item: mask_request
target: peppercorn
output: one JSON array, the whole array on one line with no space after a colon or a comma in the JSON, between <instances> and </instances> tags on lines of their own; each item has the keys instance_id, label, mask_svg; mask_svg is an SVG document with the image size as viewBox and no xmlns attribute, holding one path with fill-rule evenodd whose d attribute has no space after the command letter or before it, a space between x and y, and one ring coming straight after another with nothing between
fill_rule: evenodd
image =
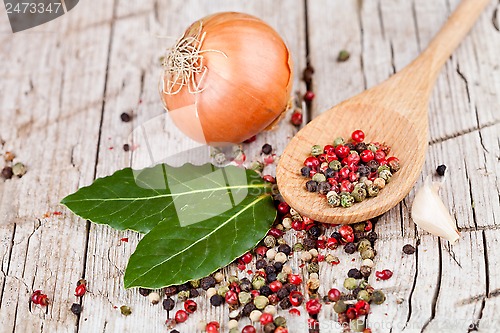
<instances>
[{"instance_id":1,"label":"peppercorn","mask_svg":"<svg viewBox=\"0 0 500 333\"><path fill-rule=\"evenodd\" d=\"M372 160L368 162L367 161L366 165L369 169L370 167L370 171L373 172L377 171L380 165L376 160Z\"/></svg>"},{"instance_id":2,"label":"peppercorn","mask_svg":"<svg viewBox=\"0 0 500 333\"><path fill-rule=\"evenodd\" d=\"M263 286L259 289L260 294L267 297L268 296L272 294L272 292L270 288L268 287L270 286L265 285Z\"/></svg>"},{"instance_id":3,"label":"peppercorn","mask_svg":"<svg viewBox=\"0 0 500 333\"><path fill-rule=\"evenodd\" d=\"M278 252L280 253L277 253L274 259L277 262L279 262L283 263L287 261L288 259L288 258L286 254L282 252Z\"/></svg>"},{"instance_id":4,"label":"peppercorn","mask_svg":"<svg viewBox=\"0 0 500 333\"><path fill-rule=\"evenodd\" d=\"M303 245L306 250L308 250L316 247L316 240L311 238L305 238L303 241Z\"/></svg>"},{"instance_id":5,"label":"peppercorn","mask_svg":"<svg viewBox=\"0 0 500 333\"><path fill-rule=\"evenodd\" d=\"M256 261L256 269L262 269L266 267L267 265L267 261L263 259L260 259Z\"/></svg>"},{"instance_id":6,"label":"peppercorn","mask_svg":"<svg viewBox=\"0 0 500 333\"><path fill-rule=\"evenodd\" d=\"M260 295L254 298L253 302L257 309L261 310L265 308L269 303L269 299L265 296L264 295Z\"/></svg>"},{"instance_id":7,"label":"peppercorn","mask_svg":"<svg viewBox=\"0 0 500 333\"><path fill-rule=\"evenodd\" d=\"M348 60L350 56L350 54L349 52L345 50L341 50L338 55L337 60L339 62L344 62Z\"/></svg>"},{"instance_id":8,"label":"peppercorn","mask_svg":"<svg viewBox=\"0 0 500 333\"><path fill-rule=\"evenodd\" d=\"M360 142L356 143L355 147L355 151L359 153L360 155L363 151L367 150L367 146L365 142Z\"/></svg>"},{"instance_id":9,"label":"peppercorn","mask_svg":"<svg viewBox=\"0 0 500 333\"><path fill-rule=\"evenodd\" d=\"M313 145L311 149L311 155L317 157L319 155L323 154L323 148L319 145Z\"/></svg>"},{"instance_id":10,"label":"peppercorn","mask_svg":"<svg viewBox=\"0 0 500 333\"><path fill-rule=\"evenodd\" d=\"M274 320L273 322L275 326L280 327L286 327L286 323L287 323L285 318L281 316L277 316Z\"/></svg>"},{"instance_id":11,"label":"peppercorn","mask_svg":"<svg viewBox=\"0 0 500 333\"><path fill-rule=\"evenodd\" d=\"M358 285L358 282L353 278L348 278L344 280L344 284L343 284L346 289L351 290L355 289Z\"/></svg>"},{"instance_id":12,"label":"peppercorn","mask_svg":"<svg viewBox=\"0 0 500 333\"><path fill-rule=\"evenodd\" d=\"M392 175L391 171L389 170L384 170L386 169L379 171L379 177L383 179L386 182L384 183L389 183L391 181Z\"/></svg>"},{"instance_id":13,"label":"peppercorn","mask_svg":"<svg viewBox=\"0 0 500 333\"><path fill-rule=\"evenodd\" d=\"M122 315L127 316L131 314L132 313L131 308L125 305L123 305L120 307L120 311Z\"/></svg>"},{"instance_id":14,"label":"peppercorn","mask_svg":"<svg viewBox=\"0 0 500 333\"><path fill-rule=\"evenodd\" d=\"M131 119L131 117L129 113L124 112L124 114L123 112L120 116L120 119L124 122L129 122Z\"/></svg>"},{"instance_id":15,"label":"peppercorn","mask_svg":"<svg viewBox=\"0 0 500 333\"><path fill-rule=\"evenodd\" d=\"M206 291L207 290L212 287L215 287L216 283L215 277L209 276L208 277L202 278L200 282L200 285L202 289Z\"/></svg>"},{"instance_id":16,"label":"peppercorn","mask_svg":"<svg viewBox=\"0 0 500 333\"><path fill-rule=\"evenodd\" d=\"M371 185L367 185L367 193L369 197L376 197L379 193L379 187L378 187L373 184L369 184Z\"/></svg>"},{"instance_id":17,"label":"peppercorn","mask_svg":"<svg viewBox=\"0 0 500 333\"><path fill-rule=\"evenodd\" d=\"M363 300L367 302L369 302L371 299L370 294L365 290L360 290L357 295L357 299L359 300Z\"/></svg>"},{"instance_id":18,"label":"peppercorn","mask_svg":"<svg viewBox=\"0 0 500 333\"><path fill-rule=\"evenodd\" d=\"M313 175L312 180L317 182L319 185L319 183L327 181L326 180L326 178L324 174L320 173L317 173Z\"/></svg>"},{"instance_id":19,"label":"peppercorn","mask_svg":"<svg viewBox=\"0 0 500 333\"><path fill-rule=\"evenodd\" d=\"M157 292L153 292L148 295L148 297L149 301L154 305L158 304L160 301L160 296Z\"/></svg>"},{"instance_id":20,"label":"peppercorn","mask_svg":"<svg viewBox=\"0 0 500 333\"><path fill-rule=\"evenodd\" d=\"M341 206L347 208L352 206L354 202L355 201L353 196L349 193L345 192L342 192L340 195L340 202Z\"/></svg>"},{"instance_id":21,"label":"peppercorn","mask_svg":"<svg viewBox=\"0 0 500 333\"><path fill-rule=\"evenodd\" d=\"M360 271L361 270L355 269L357 268L353 268L348 271L347 275L349 278L360 279L363 277Z\"/></svg>"},{"instance_id":22,"label":"peppercorn","mask_svg":"<svg viewBox=\"0 0 500 333\"><path fill-rule=\"evenodd\" d=\"M139 294L145 297L149 295L152 291L151 289L141 288L139 288Z\"/></svg>"},{"instance_id":23,"label":"peppercorn","mask_svg":"<svg viewBox=\"0 0 500 333\"><path fill-rule=\"evenodd\" d=\"M384 303L386 298L384 293L380 290L376 290L372 293L371 298L371 299L375 304L379 305L383 303Z\"/></svg>"},{"instance_id":24,"label":"peppercorn","mask_svg":"<svg viewBox=\"0 0 500 333\"><path fill-rule=\"evenodd\" d=\"M210 299L210 302L212 306L219 306L223 304L224 302L224 297L218 294L214 294Z\"/></svg>"},{"instance_id":25,"label":"peppercorn","mask_svg":"<svg viewBox=\"0 0 500 333\"><path fill-rule=\"evenodd\" d=\"M351 142L349 142L344 145L348 148L349 148L349 151L354 151L355 149L355 144Z\"/></svg>"},{"instance_id":26,"label":"peppercorn","mask_svg":"<svg viewBox=\"0 0 500 333\"><path fill-rule=\"evenodd\" d=\"M276 238L270 235L268 235L264 238L263 242L266 247L271 248L275 246L276 244Z\"/></svg>"},{"instance_id":27,"label":"peppercorn","mask_svg":"<svg viewBox=\"0 0 500 333\"><path fill-rule=\"evenodd\" d=\"M447 168L446 165L439 165L436 169L437 174L440 176L444 176L446 169Z\"/></svg>"},{"instance_id":28,"label":"peppercorn","mask_svg":"<svg viewBox=\"0 0 500 333\"><path fill-rule=\"evenodd\" d=\"M316 238L320 237L322 233L322 229L317 225L313 225L308 231L308 233L311 237Z\"/></svg>"},{"instance_id":29,"label":"peppercorn","mask_svg":"<svg viewBox=\"0 0 500 333\"><path fill-rule=\"evenodd\" d=\"M357 248L359 252L363 252L365 249L370 248L371 248L372 244L371 243L368 239L364 238L366 239L361 239L359 243L358 244Z\"/></svg>"},{"instance_id":30,"label":"peppercorn","mask_svg":"<svg viewBox=\"0 0 500 333\"><path fill-rule=\"evenodd\" d=\"M257 275L252 279L252 283L253 289L258 290L263 286L266 284L265 278L263 276Z\"/></svg>"},{"instance_id":31,"label":"peppercorn","mask_svg":"<svg viewBox=\"0 0 500 333\"><path fill-rule=\"evenodd\" d=\"M361 164L360 166L359 164L358 170L359 176L362 177L367 177L370 173L370 168L367 166L363 164ZM360 178L360 182L361 182L361 178Z\"/></svg>"},{"instance_id":32,"label":"peppercorn","mask_svg":"<svg viewBox=\"0 0 500 333\"><path fill-rule=\"evenodd\" d=\"M332 187L330 183L326 181L323 181L318 183L318 187L317 189L320 194L326 195L330 191Z\"/></svg>"},{"instance_id":33,"label":"peppercorn","mask_svg":"<svg viewBox=\"0 0 500 333\"><path fill-rule=\"evenodd\" d=\"M269 273L271 274L267 274L266 279L267 282L270 283L271 283L277 280L277 274L275 273Z\"/></svg>"},{"instance_id":34,"label":"peppercorn","mask_svg":"<svg viewBox=\"0 0 500 333\"><path fill-rule=\"evenodd\" d=\"M282 299L287 298L290 292L285 288L287 287L283 287L277 291L276 295L277 295L279 299Z\"/></svg>"},{"instance_id":35,"label":"peppercorn","mask_svg":"<svg viewBox=\"0 0 500 333\"><path fill-rule=\"evenodd\" d=\"M311 278L307 281L307 285L306 283L309 292L313 294L315 294L318 289L319 289L320 285L320 280L317 278Z\"/></svg>"},{"instance_id":36,"label":"peppercorn","mask_svg":"<svg viewBox=\"0 0 500 333\"><path fill-rule=\"evenodd\" d=\"M354 198L355 202L361 202L366 199L367 195L367 191L364 188L360 187L354 187L353 191L351 193L352 197Z\"/></svg>"},{"instance_id":37,"label":"peppercorn","mask_svg":"<svg viewBox=\"0 0 500 333\"><path fill-rule=\"evenodd\" d=\"M339 301L335 302L333 308L335 312L339 314L343 313L347 310L347 306L345 302L342 300L337 300Z\"/></svg>"},{"instance_id":38,"label":"peppercorn","mask_svg":"<svg viewBox=\"0 0 500 333\"><path fill-rule=\"evenodd\" d=\"M336 264L340 263L340 261L338 257L336 256L331 255L333 254L329 254L325 257L325 261L328 263L332 264Z\"/></svg>"},{"instance_id":39,"label":"peppercorn","mask_svg":"<svg viewBox=\"0 0 500 333\"><path fill-rule=\"evenodd\" d=\"M405 244L403 248L403 252L408 255L411 255L415 253L416 251L415 247L410 244Z\"/></svg>"},{"instance_id":40,"label":"peppercorn","mask_svg":"<svg viewBox=\"0 0 500 333\"><path fill-rule=\"evenodd\" d=\"M172 311L175 306L175 302L172 298L168 297L164 299L162 304L164 309L167 311Z\"/></svg>"},{"instance_id":41,"label":"peppercorn","mask_svg":"<svg viewBox=\"0 0 500 333\"><path fill-rule=\"evenodd\" d=\"M267 143L262 146L262 153L267 155L271 153L272 151L272 146L269 144Z\"/></svg>"},{"instance_id":42,"label":"peppercorn","mask_svg":"<svg viewBox=\"0 0 500 333\"><path fill-rule=\"evenodd\" d=\"M316 262L311 262L311 263L307 265L307 271L310 273L315 273L319 272L319 264Z\"/></svg>"},{"instance_id":43,"label":"peppercorn","mask_svg":"<svg viewBox=\"0 0 500 333\"><path fill-rule=\"evenodd\" d=\"M333 207L337 207L341 205L340 197L335 191L331 191L327 193L327 198L328 204L332 206Z\"/></svg>"},{"instance_id":44,"label":"peppercorn","mask_svg":"<svg viewBox=\"0 0 500 333\"><path fill-rule=\"evenodd\" d=\"M291 247L290 246L286 244L283 244L277 249L281 252L285 253L286 255L290 255L291 251ZM275 262L273 265L275 269L276 273L278 273L282 271L283 267L283 263L279 262ZM281 250L280 251L280 247L283 246L286 245L286 247L285 248L281 248Z\"/></svg>"},{"instance_id":45,"label":"peppercorn","mask_svg":"<svg viewBox=\"0 0 500 333\"><path fill-rule=\"evenodd\" d=\"M82 307L81 305L77 303L73 303L71 307L71 312L76 315L79 315L82 311Z\"/></svg>"},{"instance_id":46,"label":"peppercorn","mask_svg":"<svg viewBox=\"0 0 500 333\"><path fill-rule=\"evenodd\" d=\"M361 275L366 278L370 276L371 272L371 268L367 266L361 266L359 272L360 270Z\"/></svg>"},{"instance_id":47,"label":"peppercorn","mask_svg":"<svg viewBox=\"0 0 500 333\"><path fill-rule=\"evenodd\" d=\"M368 248L361 252L361 258L364 259L373 259L375 255L374 250L372 248Z\"/></svg>"},{"instance_id":48,"label":"peppercorn","mask_svg":"<svg viewBox=\"0 0 500 333\"><path fill-rule=\"evenodd\" d=\"M369 233L367 237L369 241L370 241L373 245L378 238L378 235L373 231ZM371 257L370 259L372 259Z\"/></svg>"},{"instance_id":49,"label":"peppercorn","mask_svg":"<svg viewBox=\"0 0 500 333\"><path fill-rule=\"evenodd\" d=\"M339 171L342 167L342 166L341 162L337 160L332 160L328 165L331 170L335 172Z\"/></svg>"},{"instance_id":50,"label":"peppercorn","mask_svg":"<svg viewBox=\"0 0 500 333\"><path fill-rule=\"evenodd\" d=\"M4 179L11 179L13 175L13 171L11 167L9 166L7 166L2 169L1 174Z\"/></svg>"},{"instance_id":51,"label":"peppercorn","mask_svg":"<svg viewBox=\"0 0 500 333\"><path fill-rule=\"evenodd\" d=\"M256 307L253 302L248 302L250 303L245 304L241 312L242 316L247 317L249 316L252 311L256 310Z\"/></svg>"},{"instance_id":52,"label":"peppercorn","mask_svg":"<svg viewBox=\"0 0 500 333\"><path fill-rule=\"evenodd\" d=\"M189 290L182 290L184 291L180 291L177 295L177 296L179 300L183 301L189 298L190 294Z\"/></svg>"}]
</instances>

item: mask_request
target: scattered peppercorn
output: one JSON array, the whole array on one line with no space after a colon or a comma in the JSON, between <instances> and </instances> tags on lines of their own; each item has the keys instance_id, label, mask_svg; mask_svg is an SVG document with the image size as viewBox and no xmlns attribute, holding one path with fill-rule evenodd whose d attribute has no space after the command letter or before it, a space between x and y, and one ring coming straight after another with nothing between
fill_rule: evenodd
<instances>
[{"instance_id":1,"label":"scattered peppercorn","mask_svg":"<svg viewBox=\"0 0 500 333\"><path fill-rule=\"evenodd\" d=\"M343 62L348 60L350 56L350 54L349 52L345 50L341 50L338 55L337 60L339 62Z\"/></svg>"},{"instance_id":2,"label":"scattered peppercorn","mask_svg":"<svg viewBox=\"0 0 500 333\"><path fill-rule=\"evenodd\" d=\"M210 299L210 302L212 306L219 306L223 304L224 302L224 297L218 294L214 294Z\"/></svg>"},{"instance_id":3,"label":"scattered peppercorn","mask_svg":"<svg viewBox=\"0 0 500 333\"><path fill-rule=\"evenodd\" d=\"M262 146L262 153L267 155L271 153L273 148L272 147L270 144L267 143Z\"/></svg>"},{"instance_id":4,"label":"scattered peppercorn","mask_svg":"<svg viewBox=\"0 0 500 333\"><path fill-rule=\"evenodd\" d=\"M81 305L77 303L73 303L71 307L71 312L76 315L79 315L82 311L82 307Z\"/></svg>"},{"instance_id":5,"label":"scattered peppercorn","mask_svg":"<svg viewBox=\"0 0 500 333\"><path fill-rule=\"evenodd\" d=\"M126 152L128 152L130 149L130 145L128 144L124 144L123 146L123 150Z\"/></svg>"},{"instance_id":6,"label":"scattered peppercorn","mask_svg":"<svg viewBox=\"0 0 500 333\"><path fill-rule=\"evenodd\" d=\"M216 279L211 276L207 276L209 277L202 278L200 282L200 285L202 289L206 291L207 290L210 288L215 286L216 284Z\"/></svg>"},{"instance_id":7,"label":"scattered peppercorn","mask_svg":"<svg viewBox=\"0 0 500 333\"><path fill-rule=\"evenodd\" d=\"M13 175L13 172L12 167L8 166L7 166L3 168L1 172L1 176L5 179L11 179Z\"/></svg>"},{"instance_id":8,"label":"scattered peppercorn","mask_svg":"<svg viewBox=\"0 0 500 333\"><path fill-rule=\"evenodd\" d=\"M123 112L120 116L120 119L124 122L129 122L131 119L131 117L129 113L124 112L124 114Z\"/></svg>"},{"instance_id":9,"label":"scattered peppercorn","mask_svg":"<svg viewBox=\"0 0 500 333\"><path fill-rule=\"evenodd\" d=\"M167 311L169 311L173 310L175 306L175 302L172 298L168 297L164 299L162 304L164 309Z\"/></svg>"},{"instance_id":10,"label":"scattered peppercorn","mask_svg":"<svg viewBox=\"0 0 500 333\"><path fill-rule=\"evenodd\" d=\"M447 168L446 165L439 165L436 169L437 174L440 176L444 176L446 169Z\"/></svg>"},{"instance_id":11,"label":"scattered peppercorn","mask_svg":"<svg viewBox=\"0 0 500 333\"><path fill-rule=\"evenodd\" d=\"M121 314L125 316L129 316L132 312L130 307L125 305L122 305L120 308L120 310Z\"/></svg>"},{"instance_id":12,"label":"scattered peppercorn","mask_svg":"<svg viewBox=\"0 0 500 333\"><path fill-rule=\"evenodd\" d=\"M408 255L411 255L415 253L416 251L415 247L410 244L407 244L403 246L403 252Z\"/></svg>"}]
</instances>

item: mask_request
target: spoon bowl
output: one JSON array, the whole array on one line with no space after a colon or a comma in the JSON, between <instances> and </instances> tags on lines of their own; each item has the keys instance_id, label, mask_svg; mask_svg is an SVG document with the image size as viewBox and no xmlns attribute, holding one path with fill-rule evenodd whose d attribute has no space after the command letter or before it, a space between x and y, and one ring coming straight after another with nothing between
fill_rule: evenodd
<instances>
[{"instance_id":1,"label":"spoon bowl","mask_svg":"<svg viewBox=\"0 0 500 333\"><path fill-rule=\"evenodd\" d=\"M278 185L280 192L289 205L302 214L315 220L328 223L345 224L364 221L382 214L396 205L409 193L421 173L428 143L428 104L433 85L442 66L470 29L490 0L463 0L440 31L421 55L401 71L382 83L335 106L314 119L296 134L289 143L281 157L276 172ZM362 129L366 136L365 141L386 143L391 149L390 155L399 157L401 169L395 173L389 182L377 197L369 198L348 208L330 206L325 197L317 193L308 192L304 186L308 179L299 174L305 159L310 155L312 146L332 144L336 137L350 138L352 131Z\"/></svg>"}]
</instances>

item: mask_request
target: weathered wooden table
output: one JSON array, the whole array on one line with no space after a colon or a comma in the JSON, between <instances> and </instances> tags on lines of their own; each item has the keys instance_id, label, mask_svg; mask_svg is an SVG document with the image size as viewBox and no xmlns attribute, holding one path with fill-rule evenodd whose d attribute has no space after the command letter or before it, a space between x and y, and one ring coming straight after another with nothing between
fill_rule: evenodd
<instances>
[{"instance_id":1,"label":"weathered wooden table","mask_svg":"<svg viewBox=\"0 0 500 333\"><path fill-rule=\"evenodd\" d=\"M281 33L292 52L296 70L295 89L303 93L305 89L299 78L308 61L314 68L313 88L316 96L308 117L313 117L340 101L382 81L411 61L426 45L459 0L369 0L361 1L244 0L115 1L81 1L76 8L57 20L27 31L12 34L5 15L1 14L0 124L1 152L12 151L28 166L28 173L20 179L0 180L0 332L165 332L166 312L158 305L152 305L135 290L124 290L122 283L124 268L140 237L134 232L118 232L107 227L88 224L57 204L61 198L100 177L131 164L140 153L123 152L122 147L135 127L164 112L158 95L159 59L190 22L210 13L229 10L248 12L263 18ZM499 202L500 148L500 4L493 0L472 31L448 62L438 80L430 106L430 134L427 160L420 182L440 164L448 165L448 177L442 195L463 235L454 246L418 229L409 216L414 191L400 204L382 217L376 228L378 234L376 268L394 270L394 277L387 281L373 282L389 295L385 304L373 307L367 321L375 332L498 332L500 323L500 210ZM261 145L269 141L280 153L297 129L289 123L289 114L276 131L259 136L257 142L245 146L248 160L257 159ZM227 307L212 308L202 294L199 298L200 310L187 323L177 326L180 332L193 332L199 319L227 321ZM351 259L341 255L342 264L334 267L321 263L322 293L341 282ZM83 312L78 318L70 310L76 281L82 277L87 278L89 291L83 298ZM50 297L50 306L43 308L30 304L29 299L34 289L42 289ZM328 305L321 313L322 332L335 331L335 316ZM306 316L303 309L301 317L289 318L290 332L306 332ZM169 141L165 148L185 145L185 138L168 127ZM335 59L340 49L347 49L352 54L348 62L338 63ZM414 256L402 255L404 244L419 244ZM123 317L117 307L125 304L132 308L132 315ZM133 112L133 121L126 123L119 120L121 112ZM45 213L62 210L62 215ZM274 173L272 165L265 172Z\"/></svg>"}]
</instances>

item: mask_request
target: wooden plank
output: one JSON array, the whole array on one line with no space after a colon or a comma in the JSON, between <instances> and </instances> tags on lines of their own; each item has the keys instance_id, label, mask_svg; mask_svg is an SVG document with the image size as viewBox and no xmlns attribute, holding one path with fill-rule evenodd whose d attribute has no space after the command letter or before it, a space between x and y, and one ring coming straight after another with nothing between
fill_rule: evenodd
<instances>
[{"instance_id":1,"label":"wooden plank","mask_svg":"<svg viewBox=\"0 0 500 333\"><path fill-rule=\"evenodd\" d=\"M60 211L59 200L82 184L90 182L93 178L101 109L108 48L109 26L105 23L111 16L111 6L103 3L97 12L92 4L83 2L77 10L45 25L13 35L9 33L2 36L2 73L0 104L0 134L6 142L4 149L14 151L18 159L27 165L29 171L23 178L0 181L0 253L2 272L0 279L0 326L2 331L35 332L39 331L66 332L76 331L77 317L70 312L70 305L76 300L73 294L76 282L82 274L85 251L86 226L84 222L70 215L44 217L45 212ZM41 289L49 296L50 304L46 309L29 303L29 299L33 289Z\"/></svg>"},{"instance_id":2,"label":"wooden plank","mask_svg":"<svg viewBox=\"0 0 500 333\"><path fill-rule=\"evenodd\" d=\"M114 27L108 74L106 99L97 169L97 176L103 176L131 164L144 167L152 163L147 148L136 133L129 135L136 127L148 123L158 131L151 139L153 162L176 152L188 150L196 146L170 124L156 118L164 113L158 94L157 86L161 70L159 59L190 23L210 13L229 10L242 11L256 15L272 25L284 38L293 54L297 74L305 65L304 10L301 1L282 1L270 3L265 1L245 1L236 3L231 1L213 1L209 3L193 0L182 3L170 3L167 7L155 2L140 3L120 1L117 7L117 20ZM130 255L134 250L140 238L133 232L118 232L105 227L92 225L90 229L86 274L92 293L86 296L83 304L85 309L92 309L89 315L82 316L79 324L81 332L110 331L137 331L160 332L165 330L166 313L160 305L152 306L134 290L123 290L123 273ZM256 142L243 146L249 162L260 157L260 148L265 141L272 143L278 155L296 130L286 119L277 130L259 136ZM213 308L203 294L198 299L199 309L186 324L178 325L181 331L194 331L199 319L221 321L224 329L227 323L228 311L227 307ZM129 305L132 309L132 316L123 317L113 306ZM122 123L119 118L120 113L132 111L134 115L132 123ZM127 142L140 145L129 155L120 148ZM226 276L238 273L242 277L242 273L233 265L225 270ZM274 166L268 166L265 173L274 173ZM128 243L119 243L121 237L128 237ZM299 87L299 73L295 78L295 87ZM208 155L208 148L200 151ZM303 316L302 325L306 323Z\"/></svg>"}]
</instances>

